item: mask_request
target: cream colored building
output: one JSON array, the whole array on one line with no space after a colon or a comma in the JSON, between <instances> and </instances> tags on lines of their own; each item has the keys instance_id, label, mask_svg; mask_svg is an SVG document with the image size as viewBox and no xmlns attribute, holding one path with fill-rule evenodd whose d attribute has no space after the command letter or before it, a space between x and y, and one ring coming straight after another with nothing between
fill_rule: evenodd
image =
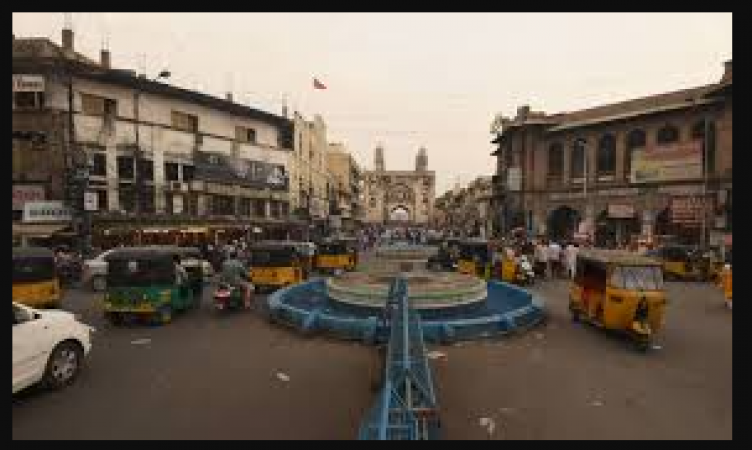
<instances>
[{"instance_id":1,"label":"cream colored building","mask_svg":"<svg viewBox=\"0 0 752 450\"><path fill-rule=\"evenodd\" d=\"M329 180L326 155L328 150L327 131L326 125L320 115L315 115L313 121L307 121L300 113L296 112L293 119L294 127L294 150L291 154L289 163L290 179L290 200L292 212L299 217L319 220L329 218L329 201L328 188Z\"/></svg>"},{"instance_id":2,"label":"cream colored building","mask_svg":"<svg viewBox=\"0 0 752 450\"><path fill-rule=\"evenodd\" d=\"M336 215L340 216L343 230L352 229L361 218L362 214L361 177L361 172L357 162L342 143L330 143L327 155L327 162L330 175L330 194Z\"/></svg>"},{"instance_id":3,"label":"cream colored building","mask_svg":"<svg viewBox=\"0 0 752 450\"><path fill-rule=\"evenodd\" d=\"M376 147L374 157L374 170L364 172L364 186L365 220L370 223L397 223L427 225L433 220L435 193L435 171L429 171L426 150L421 147L416 156L415 170L409 171L400 171L386 170L385 164L384 151L382 147Z\"/></svg>"}]
</instances>

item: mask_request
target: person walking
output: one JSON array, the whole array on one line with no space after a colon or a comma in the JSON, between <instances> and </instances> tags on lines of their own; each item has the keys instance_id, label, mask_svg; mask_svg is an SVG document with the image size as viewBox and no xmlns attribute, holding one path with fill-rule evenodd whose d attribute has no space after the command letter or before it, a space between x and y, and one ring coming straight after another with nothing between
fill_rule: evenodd
<instances>
[{"instance_id":1,"label":"person walking","mask_svg":"<svg viewBox=\"0 0 752 450\"><path fill-rule=\"evenodd\" d=\"M576 271L576 262L578 250L577 244L573 242L570 242L565 251L567 264L566 265L568 273L570 279L574 279Z\"/></svg>"},{"instance_id":2,"label":"person walking","mask_svg":"<svg viewBox=\"0 0 752 450\"><path fill-rule=\"evenodd\" d=\"M554 279L559 277L561 273L561 247L556 241L551 241L548 247L547 252L547 257L549 269L550 277Z\"/></svg>"},{"instance_id":3,"label":"person walking","mask_svg":"<svg viewBox=\"0 0 752 450\"><path fill-rule=\"evenodd\" d=\"M547 279L549 274L547 245L545 240L541 240L535 244L535 262L538 274L543 280Z\"/></svg>"}]
</instances>

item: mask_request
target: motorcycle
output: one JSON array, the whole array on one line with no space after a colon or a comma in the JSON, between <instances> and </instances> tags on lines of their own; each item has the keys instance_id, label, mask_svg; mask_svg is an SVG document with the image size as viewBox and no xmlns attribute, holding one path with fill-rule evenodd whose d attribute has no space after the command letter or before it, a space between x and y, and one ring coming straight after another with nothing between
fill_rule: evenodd
<instances>
[{"instance_id":1,"label":"motorcycle","mask_svg":"<svg viewBox=\"0 0 752 450\"><path fill-rule=\"evenodd\" d=\"M214 304L215 308L219 311L227 310L250 309L252 305L250 298L247 300L244 299L244 294L241 288L224 282L218 285L213 295Z\"/></svg>"}]
</instances>

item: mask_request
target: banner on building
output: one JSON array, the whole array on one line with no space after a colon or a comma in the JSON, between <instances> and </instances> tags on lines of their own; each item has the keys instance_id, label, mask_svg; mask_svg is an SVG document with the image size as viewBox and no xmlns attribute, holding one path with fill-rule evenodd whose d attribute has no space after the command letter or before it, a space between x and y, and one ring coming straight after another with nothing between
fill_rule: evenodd
<instances>
[{"instance_id":1,"label":"banner on building","mask_svg":"<svg viewBox=\"0 0 752 450\"><path fill-rule=\"evenodd\" d=\"M631 168L630 179L632 183L641 183L696 179L702 177L702 143L699 139L693 141L654 146L633 150L631 158Z\"/></svg>"},{"instance_id":2,"label":"banner on building","mask_svg":"<svg viewBox=\"0 0 752 450\"><path fill-rule=\"evenodd\" d=\"M711 211L712 206L709 198L700 196L683 196L681 197L672 197L670 205L671 221L676 224L691 225L700 225L703 219L703 210L706 215Z\"/></svg>"},{"instance_id":3,"label":"banner on building","mask_svg":"<svg viewBox=\"0 0 752 450\"><path fill-rule=\"evenodd\" d=\"M251 160L234 157L228 155L200 152L195 156L195 177L201 180L229 184L234 184L254 188L267 188L275 190L286 190L288 185L288 177L284 165Z\"/></svg>"},{"instance_id":4,"label":"banner on building","mask_svg":"<svg viewBox=\"0 0 752 450\"><path fill-rule=\"evenodd\" d=\"M98 211L98 194L95 192L84 192L84 206L86 211Z\"/></svg>"},{"instance_id":5,"label":"banner on building","mask_svg":"<svg viewBox=\"0 0 752 450\"><path fill-rule=\"evenodd\" d=\"M23 209L22 222L27 223L48 223L71 222L71 214L69 208L65 207L61 201L34 201L32 202L26 202Z\"/></svg>"},{"instance_id":6,"label":"banner on building","mask_svg":"<svg viewBox=\"0 0 752 450\"><path fill-rule=\"evenodd\" d=\"M12 186L13 194L12 207L13 211L23 211L26 202L43 201L45 198L45 190L43 186L39 185L31 185L17 184Z\"/></svg>"},{"instance_id":7,"label":"banner on building","mask_svg":"<svg viewBox=\"0 0 752 450\"><path fill-rule=\"evenodd\" d=\"M14 74L12 77L13 92L45 92L45 80L43 76L39 75L28 75Z\"/></svg>"}]
</instances>

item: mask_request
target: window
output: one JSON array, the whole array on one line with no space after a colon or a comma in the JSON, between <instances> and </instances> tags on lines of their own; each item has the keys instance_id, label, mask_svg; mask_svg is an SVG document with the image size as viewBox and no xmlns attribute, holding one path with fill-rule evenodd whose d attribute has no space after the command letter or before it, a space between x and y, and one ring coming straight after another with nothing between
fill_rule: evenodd
<instances>
[{"instance_id":1,"label":"window","mask_svg":"<svg viewBox=\"0 0 752 450\"><path fill-rule=\"evenodd\" d=\"M150 186L142 186L140 190L140 202L141 212L146 213L155 213L155 191L154 187Z\"/></svg>"},{"instance_id":2,"label":"window","mask_svg":"<svg viewBox=\"0 0 752 450\"><path fill-rule=\"evenodd\" d=\"M195 171L195 166L189 165L183 165L182 169L183 171L183 181L185 182L189 182L193 180L194 179Z\"/></svg>"},{"instance_id":3,"label":"window","mask_svg":"<svg viewBox=\"0 0 752 450\"><path fill-rule=\"evenodd\" d=\"M15 92L13 95L13 106L17 109L43 109L45 105L45 97L44 92Z\"/></svg>"},{"instance_id":4,"label":"window","mask_svg":"<svg viewBox=\"0 0 752 450\"><path fill-rule=\"evenodd\" d=\"M211 215L235 215L234 198L230 196L215 195L210 197L211 199Z\"/></svg>"},{"instance_id":5,"label":"window","mask_svg":"<svg viewBox=\"0 0 752 450\"><path fill-rule=\"evenodd\" d=\"M123 179L134 179L134 161L132 157L124 156L117 156L117 166L118 178Z\"/></svg>"},{"instance_id":6,"label":"window","mask_svg":"<svg viewBox=\"0 0 752 450\"><path fill-rule=\"evenodd\" d=\"M117 104L116 100L95 95L82 93L81 96L81 109L84 114L96 116L102 116L114 120L117 113Z\"/></svg>"},{"instance_id":7,"label":"window","mask_svg":"<svg viewBox=\"0 0 752 450\"><path fill-rule=\"evenodd\" d=\"M679 132L678 128L672 125L666 125L658 131L656 137L656 141L659 145L663 145L673 143L679 141Z\"/></svg>"},{"instance_id":8,"label":"window","mask_svg":"<svg viewBox=\"0 0 752 450\"><path fill-rule=\"evenodd\" d=\"M154 178L153 162L149 160L139 160L139 176L144 180L153 180Z\"/></svg>"},{"instance_id":9,"label":"window","mask_svg":"<svg viewBox=\"0 0 752 450\"><path fill-rule=\"evenodd\" d=\"M99 211L107 211L109 207L108 206L108 198L107 191L108 190L105 189L101 190L96 190L95 192L97 196L97 200L98 202L97 207Z\"/></svg>"},{"instance_id":10,"label":"window","mask_svg":"<svg viewBox=\"0 0 752 450\"><path fill-rule=\"evenodd\" d=\"M610 134L606 134L599 140L596 165L597 174L600 176L611 176L615 175L616 169L616 141L614 136Z\"/></svg>"},{"instance_id":11,"label":"window","mask_svg":"<svg viewBox=\"0 0 752 450\"><path fill-rule=\"evenodd\" d=\"M90 153L91 161L91 166L92 164L90 175L95 176L99 176L106 177L106 154L97 152L97 153Z\"/></svg>"},{"instance_id":12,"label":"window","mask_svg":"<svg viewBox=\"0 0 752 450\"><path fill-rule=\"evenodd\" d=\"M164 167L165 173L165 179L168 181L179 181L180 177L179 176L179 164L167 162Z\"/></svg>"},{"instance_id":13,"label":"window","mask_svg":"<svg viewBox=\"0 0 752 450\"><path fill-rule=\"evenodd\" d=\"M240 142L250 143L253 144L257 143L257 134L255 129L238 126L236 128L236 140Z\"/></svg>"},{"instance_id":14,"label":"window","mask_svg":"<svg viewBox=\"0 0 752 450\"><path fill-rule=\"evenodd\" d=\"M135 202L134 201L134 191L131 185L127 184L121 183L118 190L119 202L120 209L129 212L134 211Z\"/></svg>"},{"instance_id":15,"label":"window","mask_svg":"<svg viewBox=\"0 0 752 450\"><path fill-rule=\"evenodd\" d=\"M173 127L179 130L185 131L193 133L198 133L198 119L196 116L181 112L177 111L172 111L171 116L171 122Z\"/></svg>"},{"instance_id":16,"label":"window","mask_svg":"<svg viewBox=\"0 0 752 450\"><path fill-rule=\"evenodd\" d=\"M582 179L584 176L585 155L585 151L584 147L582 143L577 141L572 144L572 149L570 165L570 175L571 179Z\"/></svg>"},{"instance_id":17,"label":"window","mask_svg":"<svg viewBox=\"0 0 752 450\"><path fill-rule=\"evenodd\" d=\"M634 129L627 134L624 167L625 178L629 179L631 175L631 169L632 155L635 150L643 148L646 146L646 133L641 129Z\"/></svg>"},{"instance_id":18,"label":"window","mask_svg":"<svg viewBox=\"0 0 752 450\"><path fill-rule=\"evenodd\" d=\"M251 214L251 199L247 198L241 198L239 199L238 210L238 214L241 216L245 217L249 217Z\"/></svg>"},{"instance_id":19,"label":"window","mask_svg":"<svg viewBox=\"0 0 752 450\"><path fill-rule=\"evenodd\" d=\"M265 217L265 205L264 200L260 199L253 199L253 215L257 217Z\"/></svg>"},{"instance_id":20,"label":"window","mask_svg":"<svg viewBox=\"0 0 752 450\"><path fill-rule=\"evenodd\" d=\"M557 142L550 145L548 153L548 177L560 177L563 172L564 159L563 158L563 148L562 144Z\"/></svg>"}]
</instances>

